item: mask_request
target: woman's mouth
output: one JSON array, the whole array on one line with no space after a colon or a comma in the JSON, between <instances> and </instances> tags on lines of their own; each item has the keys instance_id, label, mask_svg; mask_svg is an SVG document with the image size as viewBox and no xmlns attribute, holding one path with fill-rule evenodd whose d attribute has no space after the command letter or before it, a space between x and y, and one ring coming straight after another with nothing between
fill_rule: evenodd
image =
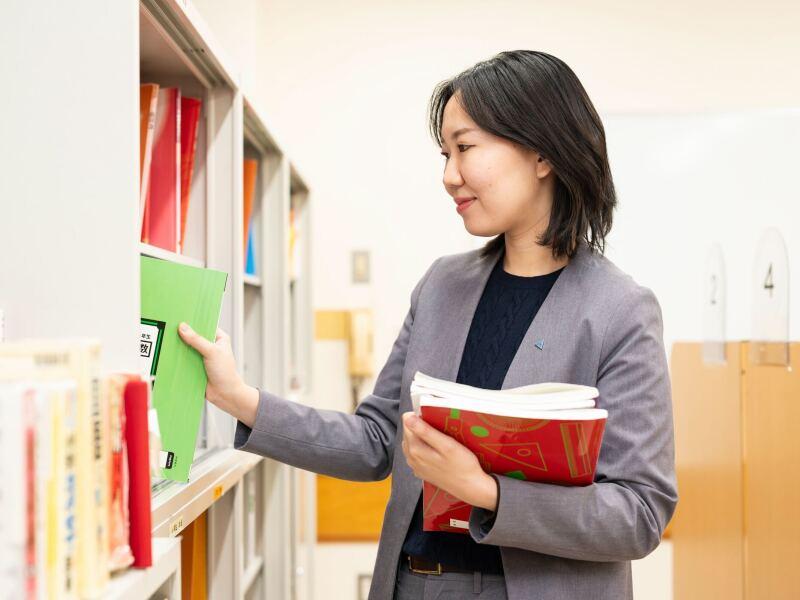
<instances>
[{"instance_id":1,"label":"woman's mouth","mask_svg":"<svg viewBox=\"0 0 800 600\"><path fill-rule=\"evenodd\" d=\"M456 209L459 214L460 214L467 210L474 202L475 198L456 198L455 200L457 204Z\"/></svg>"}]
</instances>

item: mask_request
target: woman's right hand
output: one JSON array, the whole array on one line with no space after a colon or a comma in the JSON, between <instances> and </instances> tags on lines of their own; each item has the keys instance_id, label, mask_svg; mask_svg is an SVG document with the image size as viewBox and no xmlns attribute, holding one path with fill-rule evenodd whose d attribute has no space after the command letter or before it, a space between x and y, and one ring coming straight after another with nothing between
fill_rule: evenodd
<instances>
[{"instance_id":1,"label":"woman's right hand","mask_svg":"<svg viewBox=\"0 0 800 600\"><path fill-rule=\"evenodd\" d=\"M179 335L184 342L196 350L203 358L208 381L205 397L214 405L233 416L246 425L252 427L255 421L259 398L258 389L246 385L238 373L231 346L230 337L221 329L217 329L215 342L211 342L196 332L187 323L181 323L178 329Z\"/></svg>"}]
</instances>

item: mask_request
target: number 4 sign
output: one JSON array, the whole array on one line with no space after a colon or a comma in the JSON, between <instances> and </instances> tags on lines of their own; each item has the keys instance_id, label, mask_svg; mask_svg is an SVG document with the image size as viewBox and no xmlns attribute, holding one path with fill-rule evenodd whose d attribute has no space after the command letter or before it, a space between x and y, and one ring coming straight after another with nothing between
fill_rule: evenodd
<instances>
[{"instance_id":1,"label":"number 4 sign","mask_svg":"<svg viewBox=\"0 0 800 600\"><path fill-rule=\"evenodd\" d=\"M788 255L783 238L776 228L768 228L759 242L754 269L754 283L752 313L752 335L751 358L755 364L773 364L784 365L788 364L789 314L789 274Z\"/></svg>"}]
</instances>

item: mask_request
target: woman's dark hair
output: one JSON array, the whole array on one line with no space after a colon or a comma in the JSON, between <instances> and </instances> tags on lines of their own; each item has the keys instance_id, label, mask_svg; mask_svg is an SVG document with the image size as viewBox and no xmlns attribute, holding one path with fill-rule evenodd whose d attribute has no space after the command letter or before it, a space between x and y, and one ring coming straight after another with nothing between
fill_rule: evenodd
<instances>
[{"instance_id":1,"label":"woman's dark hair","mask_svg":"<svg viewBox=\"0 0 800 600\"><path fill-rule=\"evenodd\" d=\"M502 52L437 85L429 103L429 125L432 136L442 147L442 126L444 107L456 93L461 106L477 125L484 130L533 150L549 161L556 175L553 203L549 225L538 241L539 245L552 247L554 257L574 256L580 241L586 241L590 249L605 252L605 239L611 228L616 196L608 161L604 129L601 120L580 81L568 65L554 56L539 51L518 50ZM505 239L502 233L483 246L481 256L493 255L505 247Z\"/></svg>"}]
</instances>

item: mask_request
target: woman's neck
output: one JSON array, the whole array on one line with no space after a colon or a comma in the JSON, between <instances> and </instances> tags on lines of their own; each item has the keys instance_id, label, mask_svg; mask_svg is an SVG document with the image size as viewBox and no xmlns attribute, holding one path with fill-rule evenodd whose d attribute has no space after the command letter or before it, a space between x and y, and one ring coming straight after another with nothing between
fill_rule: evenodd
<instances>
[{"instance_id":1,"label":"woman's neck","mask_svg":"<svg viewBox=\"0 0 800 600\"><path fill-rule=\"evenodd\" d=\"M505 253L503 267L506 272L518 276L529 277L545 275L553 272L567 265L569 261L568 257L554 258L551 247L538 245L535 240L525 239L514 239L505 234Z\"/></svg>"}]
</instances>

